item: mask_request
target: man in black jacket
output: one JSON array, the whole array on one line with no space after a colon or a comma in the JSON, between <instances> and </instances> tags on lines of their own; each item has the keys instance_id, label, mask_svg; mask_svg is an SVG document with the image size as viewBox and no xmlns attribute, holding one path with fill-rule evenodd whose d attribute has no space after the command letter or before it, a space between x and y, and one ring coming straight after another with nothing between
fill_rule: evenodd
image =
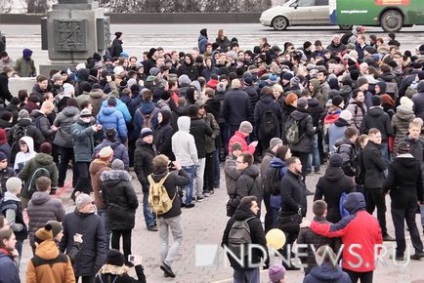
<instances>
[{"instance_id":1,"label":"man in black jacket","mask_svg":"<svg viewBox=\"0 0 424 283\"><path fill-rule=\"evenodd\" d=\"M234 216L229 219L225 228L222 241L221 246L229 249L229 243L230 245L229 237L232 226L234 225L236 221L246 221L249 227L251 242L252 244L256 244L262 246L264 250L268 253L265 235L260 219L256 217L259 210L257 199L253 196L244 196L241 201L235 212ZM246 256L242 265L233 257L229 255L229 260L234 271L233 278L234 276L234 282L260 282L260 274L259 267L249 268L249 265L259 264L262 257L265 261L265 265L264 269L267 269L269 265L269 259L268 254L264 255L261 249L255 248L251 248L251 253L250 262L248 262L249 257Z\"/></svg>"},{"instance_id":2,"label":"man in black jacket","mask_svg":"<svg viewBox=\"0 0 424 283\"><path fill-rule=\"evenodd\" d=\"M343 161L342 165L342 169L345 174L350 177L354 177L356 175L357 161L357 156L355 146L356 141L358 137L358 130L354 127L347 127L344 133L344 138L341 142L336 142L335 146L337 147L336 152L342 157Z\"/></svg>"},{"instance_id":3,"label":"man in black jacket","mask_svg":"<svg viewBox=\"0 0 424 283\"><path fill-rule=\"evenodd\" d=\"M362 122L360 130L361 134L368 134L371 128L375 128L379 130L381 134L382 138L381 145L381 151L383 152L383 156L388 162L389 158L388 138L393 135L393 129L389 115L385 112L383 108L381 107L382 103L380 96L376 95L372 97L372 106L369 110L365 115Z\"/></svg>"},{"instance_id":4,"label":"man in black jacket","mask_svg":"<svg viewBox=\"0 0 424 283\"><path fill-rule=\"evenodd\" d=\"M296 218L298 220L306 216L307 206L307 201L305 193L305 186L302 180L302 164L299 158L295 157L291 157L286 162L288 169L287 173L284 176L281 181L280 192L281 197L280 220L281 229L286 235L286 242L282 249L283 249L283 255L287 256L290 263L291 248L295 240L297 239L300 227L299 228L300 221L297 223L287 223L293 221L290 216L297 215L301 216ZM298 268L283 260L283 264L286 270L300 270ZM291 225L290 229L286 228L287 224Z\"/></svg>"},{"instance_id":5,"label":"man in black jacket","mask_svg":"<svg viewBox=\"0 0 424 283\"><path fill-rule=\"evenodd\" d=\"M415 215L417 204L423 203L423 189L422 176L420 162L410 154L411 148L410 144L403 140L398 147L398 154L393 163L389 165L388 177L384 183L384 188L385 192L390 191L390 195L392 200L391 205L391 212L394 225L397 245L396 250L396 261L404 261L404 253L406 248L404 226L404 222L406 221L409 231L413 247L415 248L415 254L411 256L411 259L418 260L424 257L423 246L415 220Z\"/></svg>"},{"instance_id":6,"label":"man in black jacket","mask_svg":"<svg viewBox=\"0 0 424 283\"><path fill-rule=\"evenodd\" d=\"M386 220L385 214L386 212L385 196L382 188L385 180L385 172L387 169L387 164L383 157L381 150L382 134L378 129L373 128L368 131L369 140L363 151L363 161L365 172L365 178L364 183L365 191L366 209L368 213L372 214L377 206L377 216L381 229L384 241L393 241L396 240L387 234Z\"/></svg>"}]
</instances>

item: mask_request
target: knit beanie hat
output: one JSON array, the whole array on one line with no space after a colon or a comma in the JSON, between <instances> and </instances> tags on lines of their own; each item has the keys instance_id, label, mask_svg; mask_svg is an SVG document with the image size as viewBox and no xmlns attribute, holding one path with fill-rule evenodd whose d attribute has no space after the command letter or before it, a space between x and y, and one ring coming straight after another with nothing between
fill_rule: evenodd
<instances>
[{"instance_id":1,"label":"knit beanie hat","mask_svg":"<svg viewBox=\"0 0 424 283\"><path fill-rule=\"evenodd\" d=\"M285 268L282 265L276 264L269 268L268 275L269 273L269 280L273 283L279 283L281 279L284 279L285 277L286 272Z\"/></svg>"},{"instance_id":2,"label":"knit beanie hat","mask_svg":"<svg viewBox=\"0 0 424 283\"><path fill-rule=\"evenodd\" d=\"M403 154L410 153L411 149L411 147L409 143L405 141L401 141L398 146L397 152L399 153L397 154Z\"/></svg>"},{"instance_id":3,"label":"knit beanie hat","mask_svg":"<svg viewBox=\"0 0 424 283\"><path fill-rule=\"evenodd\" d=\"M341 155L337 153L334 153L330 158L330 167L341 167L343 163L343 159Z\"/></svg>"},{"instance_id":4,"label":"knit beanie hat","mask_svg":"<svg viewBox=\"0 0 424 283\"><path fill-rule=\"evenodd\" d=\"M6 154L2 151L0 151L0 161L4 160L8 160L8 158Z\"/></svg>"},{"instance_id":5,"label":"knit beanie hat","mask_svg":"<svg viewBox=\"0 0 424 283\"><path fill-rule=\"evenodd\" d=\"M46 142L42 143L40 147L40 151L41 153L50 154L52 153L52 147L50 143Z\"/></svg>"},{"instance_id":6,"label":"knit beanie hat","mask_svg":"<svg viewBox=\"0 0 424 283\"><path fill-rule=\"evenodd\" d=\"M24 109L23 109L19 111L18 116L18 120L23 119L30 119L30 116L28 111Z\"/></svg>"},{"instance_id":7,"label":"knit beanie hat","mask_svg":"<svg viewBox=\"0 0 424 283\"><path fill-rule=\"evenodd\" d=\"M114 249L110 249L107 254L106 263L111 265L118 266L123 266L125 262L125 258L123 254L119 251Z\"/></svg>"},{"instance_id":8,"label":"knit beanie hat","mask_svg":"<svg viewBox=\"0 0 424 283\"><path fill-rule=\"evenodd\" d=\"M270 142L270 149L271 149L278 145L283 145L283 141L279 138L275 137L271 139Z\"/></svg>"},{"instance_id":9,"label":"knit beanie hat","mask_svg":"<svg viewBox=\"0 0 424 283\"><path fill-rule=\"evenodd\" d=\"M153 133L151 129L149 128L143 128L140 133L140 138L142 138L142 139L147 136L152 135L153 135Z\"/></svg>"},{"instance_id":10,"label":"knit beanie hat","mask_svg":"<svg viewBox=\"0 0 424 283\"><path fill-rule=\"evenodd\" d=\"M81 193L77 196L76 201L76 207L78 210L82 208L88 204L92 203L93 201L92 197L90 195L83 193Z\"/></svg>"},{"instance_id":11,"label":"knit beanie hat","mask_svg":"<svg viewBox=\"0 0 424 283\"><path fill-rule=\"evenodd\" d=\"M98 154L99 158L102 159L109 159L112 155L113 157L114 152L112 148L110 147L112 146L105 146L107 147L103 147Z\"/></svg>"},{"instance_id":12,"label":"knit beanie hat","mask_svg":"<svg viewBox=\"0 0 424 283\"><path fill-rule=\"evenodd\" d=\"M116 159L112 162L111 167L114 170L124 170L124 165L123 161L119 159Z\"/></svg>"},{"instance_id":13,"label":"knit beanie hat","mask_svg":"<svg viewBox=\"0 0 424 283\"><path fill-rule=\"evenodd\" d=\"M47 240L52 240L53 238L52 226L50 224L46 224L45 227L38 229L35 234L35 238L36 242L40 243Z\"/></svg>"},{"instance_id":14,"label":"knit beanie hat","mask_svg":"<svg viewBox=\"0 0 424 283\"><path fill-rule=\"evenodd\" d=\"M55 220L51 220L47 222L46 225L50 225L52 228L52 230L53 238L57 236L63 229L63 227L60 222L59 222Z\"/></svg>"},{"instance_id":15,"label":"knit beanie hat","mask_svg":"<svg viewBox=\"0 0 424 283\"><path fill-rule=\"evenodd\" d=\"M252 124L248 121L245 121L241 122L241 123L239 127L239 131L245 133L245 134L249 134L252 133L253 129L253 128Z\"/></svg>"}]
</instances>

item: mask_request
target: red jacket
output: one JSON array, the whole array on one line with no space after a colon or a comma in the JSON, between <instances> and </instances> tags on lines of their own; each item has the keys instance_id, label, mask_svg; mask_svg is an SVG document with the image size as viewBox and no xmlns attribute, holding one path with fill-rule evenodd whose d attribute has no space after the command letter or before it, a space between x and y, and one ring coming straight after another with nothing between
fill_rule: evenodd
<instances>
[{"instance_id":1,"label":"red jacket","mask_svg":"<svg viewBox=\"0 0 424 283\"><path fill-rule=\"evenodd\" d=\"M240 144L242 148L242 152L248 152L252 155L254 154L256 147L248 145L245 138L246 138L244 134L239 131L236 131L234 135L230 138L229 143L228 152L231 156L231 150L232 146L234 143L238 143Z\"/></svg>"},{"instance_id":2,"label":"red jacket","mask_svg":"<svg viewBox=\"0 0 424 283\"><path fill-rule=\"evenodd\" d=\"M311 230L316 233L328 237L341 237L342 241L344 245L342 258L343 260L343 268L357 272L367 272L375 270L375 261L380 250L378 245L382 245L382 233L377 219L364 210L360 210L355 213L344 218L336 224L326 223L322 223L314 221L311 224Z\"/></svg>"}]
</instances>

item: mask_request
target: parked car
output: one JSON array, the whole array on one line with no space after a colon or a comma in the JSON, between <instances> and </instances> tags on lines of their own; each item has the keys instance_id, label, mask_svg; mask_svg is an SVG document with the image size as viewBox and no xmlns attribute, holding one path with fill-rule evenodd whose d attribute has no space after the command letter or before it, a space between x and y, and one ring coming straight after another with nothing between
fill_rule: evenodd
<instances>
[{"instance_id":1,"label":"parked car","mask_svg":"<svg viewBox=\"0 0 424 283\"><path fill-rule=\"evenodd\" d=\"M290 0L284 4L276 6L266 10L261 14L260 21L261 25L273 27L276 30L282 31L283 30L290 26L299 26L322 25L331 25L330 18L330 13L329 0ZM346 25L344 26L338 26L344 30L351 29L353 25Z\"/></svg>"}]
</instances>

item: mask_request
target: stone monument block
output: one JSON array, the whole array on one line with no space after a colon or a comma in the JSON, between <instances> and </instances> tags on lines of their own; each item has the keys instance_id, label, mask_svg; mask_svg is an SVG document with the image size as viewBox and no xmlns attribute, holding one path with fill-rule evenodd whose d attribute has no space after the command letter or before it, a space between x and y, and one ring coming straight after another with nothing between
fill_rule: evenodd
<instances>
[{"instance_id":1,"label":"stone monument block","mask_svg":"<svg viewBox=\"0 0 424 283\"><path fill-rule=\"evenodd\" d=\"M54 20L54 36L56 40L55 43L55 50L59 52L71 51L80 52L87 52L87 24L86 20Z\"/></svg>"}]
</instances>

